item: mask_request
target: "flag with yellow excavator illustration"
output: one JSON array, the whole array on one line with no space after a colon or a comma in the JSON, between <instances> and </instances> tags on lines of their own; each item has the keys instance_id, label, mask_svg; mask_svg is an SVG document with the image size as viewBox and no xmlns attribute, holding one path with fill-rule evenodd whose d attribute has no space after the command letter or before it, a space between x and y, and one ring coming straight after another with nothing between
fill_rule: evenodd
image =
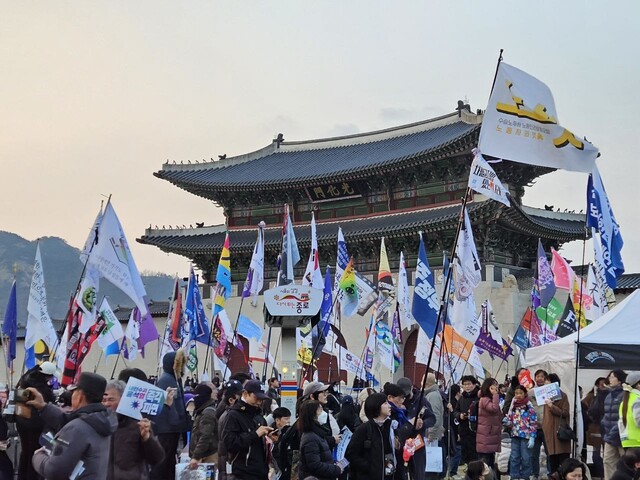
<instances>
[{"instance_id":1,"label":"flag with yellow excavator illustration","mask_svg":"<svg viewBox=\"0 0 640 480\"><path fill-rule=\"evenodd\" d=\"M493 90L483 118L478 147L483 154L522 163L572 171L591 173L599 150L583 137L574 133L560 125L551 91L545 84L536 78L510 65L500 62ZM585 108L588 108L588 102L584 102Z\"/></svg>"}]
</instances>

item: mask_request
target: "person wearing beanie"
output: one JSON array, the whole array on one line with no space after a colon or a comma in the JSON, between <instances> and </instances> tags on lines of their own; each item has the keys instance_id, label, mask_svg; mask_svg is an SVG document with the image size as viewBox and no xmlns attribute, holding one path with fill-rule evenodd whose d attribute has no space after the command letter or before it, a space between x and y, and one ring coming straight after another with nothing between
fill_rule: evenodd
<instances>
[{"instance_id":1,"label":"person wearing beanie","mask_svg":"<svg viewBox=\"0 0 640 480\"><path fill-rule=\"evenodd\" d=\"M349 466L350 470L349 478L353 480L393 480L398 465L394 449L394 434L391 424L391 408L384 393L373 393L364 401L364 408L368 421L359 426L354 433L350 441L344 457L350 462Z\"/></svg>"},{"instance_id":2,"label":"person wearing beanie","mask_svg":"<svg viewBox=\"0 0 640 480\"><path fill-rule=\"evenodd\" d=\"M110 445L110 437L118 427L116 416L101 403L104 395L107 382L101 375L85 372L80 375L77 383L68 388L73 391L71 401L72 411L67 413L51 403L47 403L38 390L32 387L27 388L33 398L26 403L38 410L45 423L56 432L50 449L42 447L34 453L32 461L36 473L49 480L60 480L69 478L80 462L83 469L81 473L73 478L80 480L107 480Z\"/></svg>"},{"instance_id":3,"label":"person wearing beanie","mask_svg":"<svg viewBox=\"0 0 640 480\"><path fill-rule=\"evenodd\" d=\"M214 427L217 423L215 414L216 414L215 402L211 397L212 393L212 389L208 386L204 384L198 384L193 391L195 408L193 426L189 444L190 468L195 469L199 463L217 463L217 451L218 445L214 441Z\"/></svg>"},{"instance_id":4,"label":"person wearing beanie","mask_svg":"<svg viewBox=\"0 0 640 480\"><path fill-rule=\"evenodd\" d=\"M609 480L615 471L617 463L624 452L621 442L618 424L620 407L624 392L622 387L626 380L627 374L622 370L612 370L607 377L608 384L610 390L604 401L603 416L601 421L601 425L603 434L604 450L603 458L605 475L605 479Z\"/></svg>"},{"instance_id":5,"label":"person wearing beanie","mask_svg":"<svg viewBox=\"0 0 640 480\"><path fill-rule=\"evenodd\" d=\"M151 422L148 418L144 418L139 421L127 416L116 413L118 424L118 428L110 438L110 456L107 480L147 480L149 476L149 466L161 462L164 456L164 451L161 444L153 434L151 427ZM107 383L102 403L109 411L116 412L126 386L122 380L112 380Z\"/></svg>"},{"instance_id":6,"label":"person wearing beanie","mask_svg":"<svg viewBox=\"0 0 640 480\"><path fill-rule=\"evenodd\" d=\"M18 467L18 480L38 478L33 466L31 460L35 451L40 448L39 439L43 431L44 424L37 411L31 408L30 417L16 416L16 427L20 440L21 449ZM32 387L38 390L47 403L53 403L55 398L53 391L49 383L57 369L52 362L44 362L35 366L27 371L19 380L17 384L17 388L27 388Z\"/></svg>"},{"instance_id":7,"label":"person wearing beanie","mask_svg":"<svg viewBox=\"0 0 640 480\"><path fill-rule=\"evenodd\" d=\"M630 372L627 376L626 381L623 385L623 397L620 406L619 417L621 421L619 424L621 443L624 449L640 447L640 372Z\"/></svg>"}]
</instances>

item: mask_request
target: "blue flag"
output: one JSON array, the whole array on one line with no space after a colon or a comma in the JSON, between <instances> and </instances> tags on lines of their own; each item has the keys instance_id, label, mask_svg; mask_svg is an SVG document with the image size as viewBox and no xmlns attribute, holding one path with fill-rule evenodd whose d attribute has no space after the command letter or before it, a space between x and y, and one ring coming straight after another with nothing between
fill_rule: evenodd
<instances>
[{"instance_id":1,"label":"blue flag","mask_svg":"<svg viewBox=\"0 0 640 480\"><path fill-rule=\"evenodd\" d=\"M25 365L28 370L34 367L35 367L36 363L35 350L33 346L31 347L26 349L25 352Z\"/></svg>"},{"instance_id":2,"label":"blue flag","mask_svg":"<svg viewBox=\"0 0 640 480\"><path fill-rule=\"evenodd\" d=\"M595 166L593 172L589 177L587 191L587 227L591 227L596 228L599 234L599 240L602 247L606 280L610 288L616 289L617 280L624 272L624 267L621 255L621 250L623 246L623 241L618 224L613 213L610 203L597 168Z\"/></svg>"},{"instance_id":3,"label":"blue flag","mask_svg":"<svg viewBox=\"0 0 640 480\"><path fill-rule=\"evenodd\" d=\"M108 345L107 348L104 350L105 356L115 355L118 355L120 351L120 345L119 345L117 340Z\"/></svg>"},{"instance_id":4,"label":"blue flag","mask_svg":"<svg viewBox=\"0 0 640 480\"><path fill-rule=\"evenodd\" d=\"M8 337L9 341L7 364L11 366L13 361L16 357L17 319L17 308L16 285L15 279L14 280L5 312L2 333Z\"/></svg>"},{"instance_id":5,"label":"blue flag","mask_svg":"<svg viewBox=\"0 0 640 480\"><path fill-rule=\"evenodd\" d=\"M556 292L556 287L554 281L553 274L542 245L539 238L538 246L537 261L537 283L540 306L546 308L554 297Z\"/></svg>"},{"instance_id":6,"label":"blue flag","mask_svg":"<svg viewBox=\"0 0 640 480\"><path fill-rule=\"evenodd\" d=\"M263 332L263 328L256 324L246 316L240 315L238 320L237 333L242 336L248 339L254 339L258 342L260 340Z\"/></svg>"},{"instance_id":7,"label":"blue flag","mask_svg":"<svg viewBox=\"0 0 640 480\"><path fill-rule=\"evenodd\" d=\"M324 336L327 336L330 326L330 317L333 303L332 286L331 278L330 269L329 265L327 265L325 277L324 281L323 298L321 306L321 319L319 323Z\"/></svg>"},{"instance_id":8,"label":"blue flag","mask_svg":"<svg viewBox=\"0 0 640 480\"><path fill-rule=\"evenodd\" d=\"M196 340L208 345L209 335L209 327L202 303L200 292L195 277L193 268L191 268L190 273L185 304L185 314L189 327L189 336L190 340Z\"/></svg>"},{"instance_id":9,"label":"blue flag","mask_svg":"<svg viewBox=\"0 0 640 480\"><path fill-rule=\"evenodd\" d=\"M423 239L421 235L416 270L416 277L412 308L412 314L416 321L425 333L429 339L433 338L438 317L439 305L434 284L434 278L433 273L429 266ZM440 330L440 326L438 326L438 331Z\"/></svg>"}]
</instances>

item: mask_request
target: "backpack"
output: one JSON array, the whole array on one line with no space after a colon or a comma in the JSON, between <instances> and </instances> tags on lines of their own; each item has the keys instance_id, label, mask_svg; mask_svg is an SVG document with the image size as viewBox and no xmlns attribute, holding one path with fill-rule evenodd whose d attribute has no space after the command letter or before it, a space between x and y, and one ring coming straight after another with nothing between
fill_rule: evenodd
<instances>
[{"instance_id":1,"label":"backpack","mask_svg":"<svg viewBox=\"0 0 640 480\"><path fill-rule=\"evenodd\" d=\"M300 460L300 436L297 427L297 422L294 422L294 424L288 428L280 440L274 445L273 457L281 472L290 471L290 480L297 480L298 476L298 471Z\"/></svg>"},{"instance_id":2,"label":"backpack","mask_svg":"<svg viewBox=\"0 0 640 480\"><path fill-rule=\"evenodd\" d=\"M469 427L470 431L477 432L479 412L480 410L479 405L480 399L473 401L469 407L468 411Z\"/></svg>"}]
</instances>

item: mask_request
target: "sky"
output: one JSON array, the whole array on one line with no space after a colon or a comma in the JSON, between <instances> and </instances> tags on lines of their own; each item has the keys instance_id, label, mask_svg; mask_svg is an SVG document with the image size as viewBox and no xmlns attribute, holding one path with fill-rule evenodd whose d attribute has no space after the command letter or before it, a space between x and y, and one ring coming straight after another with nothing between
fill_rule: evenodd
<instances>
[{"instance_id":1,"label":"sky","mask_svg":"<svg viewBox=\"0 0 640 480\"><path fill-rule=\"evenodd\" d=\"M640 225L637 208L640 173L635 146L640 108L640 49L639 2L441 2L413 1L279 2L161 1L127 1L4 2L0 26L0 149L3 185L0 189L0 228L33 240L42 236L59 236L75 247L82 247L102 200L110 194L140 270L187 275L189 260L134 241L151 225L223 224L223 213L210 201L197 197L153 176L165 161L191 161L244 154L267 145L279 131L289 141L365 132L422 120L452 112L460 99L467 99L473 110L486 107L500 48L504 48L504 61L544 81L553 92L560 123L598 146L603 156L597 162L625 241L623 253L627 273L640 272ZM545 204L577 211L585 208L586 174L558 172L541 177L525 194L524 204L541 207ZM581 264L582 242L573 242L562 249L563 255ZM591 259L591 242L587 244L587 260Z\"/></svg>"}]
</instances>

